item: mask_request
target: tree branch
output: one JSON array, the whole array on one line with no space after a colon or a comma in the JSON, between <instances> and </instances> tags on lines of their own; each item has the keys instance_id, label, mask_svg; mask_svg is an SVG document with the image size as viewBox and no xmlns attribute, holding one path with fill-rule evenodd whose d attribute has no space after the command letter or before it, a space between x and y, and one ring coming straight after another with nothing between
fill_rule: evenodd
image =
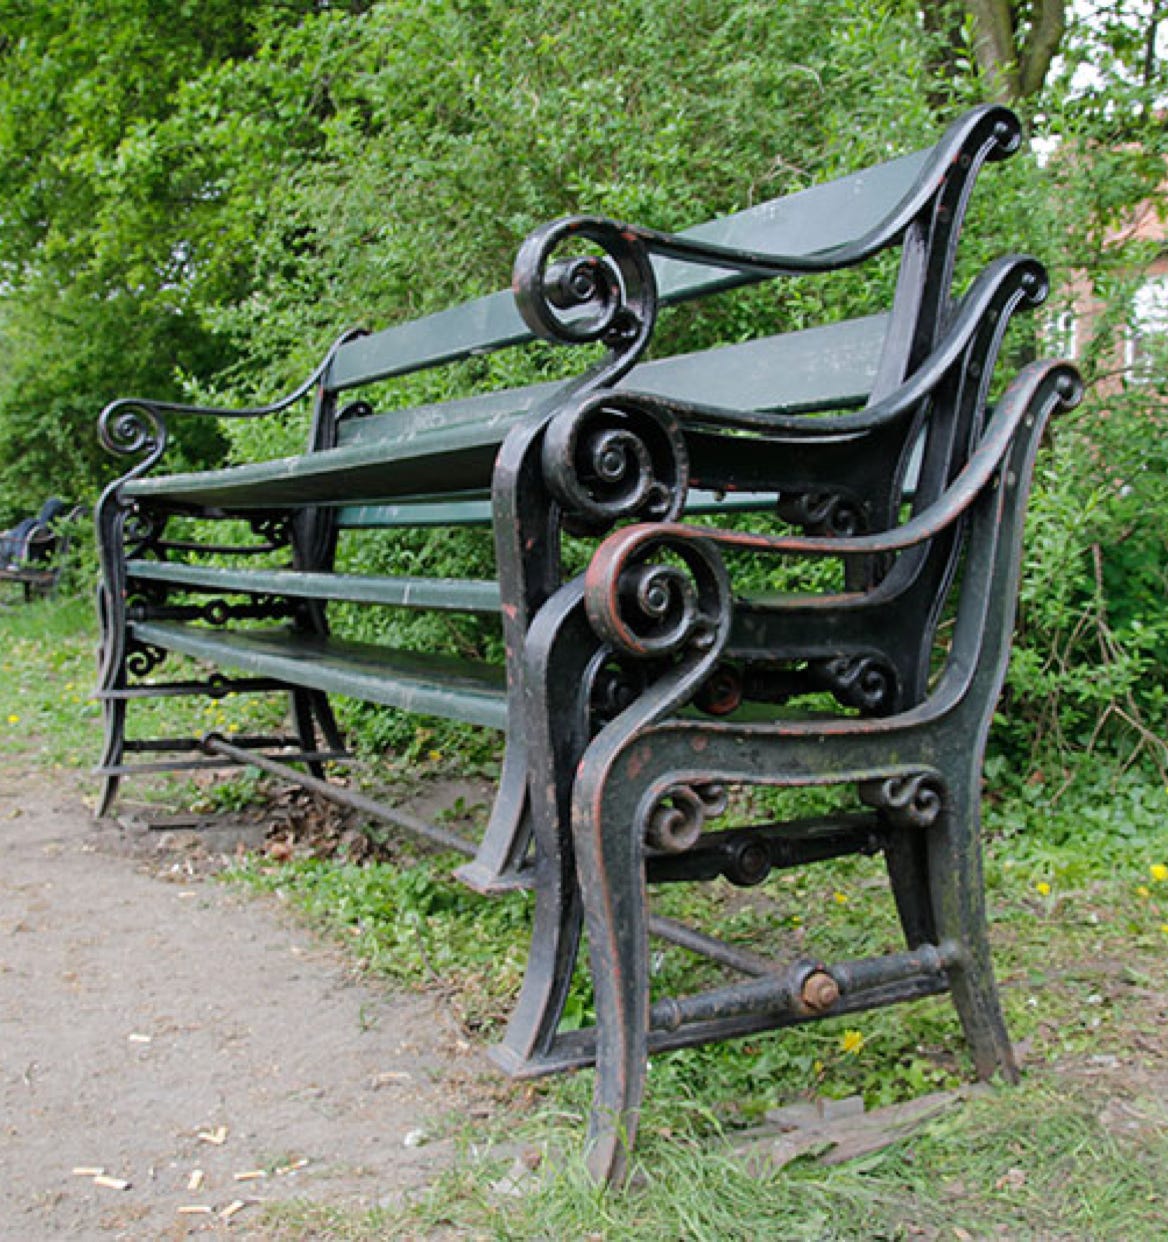
<instances>
[{"instance_id":1,"label":"tree branch","mask_svg":"<svg viewBox=\"0 0 1168 1242\"><path fill-rule=\"evenodd\" d=\"M965 0L966 6L973 20L974 32L974 55L993 97L1001 102L1009 103L1019 98L1020 85L1016 52L1013 13L1008 0Z\"/></svg>"},{"instance_id":2,"label":"tree branch","mask_svg":"<svg viewBox=\"0 0 1168 1242\"><path fill-rule=\"evenodd\" d=\"M1025 98L1038 93L1042 88L1054 57L1057 53L1066 29L1066 0L1040 0L1026 42L1018 75L1019 98Z\"/></svg>"}]
</instances>

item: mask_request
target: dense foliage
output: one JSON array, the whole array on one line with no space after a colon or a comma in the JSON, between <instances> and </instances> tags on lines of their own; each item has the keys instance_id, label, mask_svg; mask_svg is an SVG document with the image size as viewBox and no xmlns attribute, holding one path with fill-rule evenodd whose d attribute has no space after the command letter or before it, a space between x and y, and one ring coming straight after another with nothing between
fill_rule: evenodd
<instances>
[{"instance_id":1,"label":"dense foliage","mask_svg":"<svg viewBox=\"0 0 1168 1242\"><path fill-rule=\"evenodd\" d=\"M1105 306L1100 335L1082 358L1093 393L1081 412L1056 431L1036 497L1021 633L1000 739L1011 748L1079 747L1116 740L1163 765L1168 658L1168 502L1163 367L1138 384L1116 369L1115 342L1134 312L1136 289L1158 246L1123 235L1134 206L1156 196L1165 168L1158 5L1097 3L1069 10L1055 62L1042 54L1062 5L826 0L527 0L348 0L75 0L0 0L0 517L0 523L35 509L49 492L88 500L117 469L99 453L92 424L103 403L131 391L239 400L278 392L303 374L342 325L387 323L505 283L518 241L536 222L584 208L671 229L923 144L954 114L985 97L1009 95L1025 114L1038 150L986 175L963 260L969 272L1001 249L1033 250L1051 267L1056 289L1092 285ZM712 325L677 318L667 332L743 336L762 324L814 316L820 293L793 283L728 302ZM271 422L236 427L230 445L205 424L183 428L178 461L257 456L298 440L300 430ZM857 308L874 292L856 277L843 294ZM1011 43L1027 74L999 73ZM498 361L495 378L524 378L510 361Z\"/></svg>"}]
</instances>

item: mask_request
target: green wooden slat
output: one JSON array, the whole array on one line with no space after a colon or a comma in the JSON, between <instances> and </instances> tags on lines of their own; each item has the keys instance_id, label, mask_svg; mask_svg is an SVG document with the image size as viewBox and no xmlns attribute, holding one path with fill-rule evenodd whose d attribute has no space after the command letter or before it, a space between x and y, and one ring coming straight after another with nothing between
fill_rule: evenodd
<instances>
[{"instance_id":1,"label":"green wooden slat","mask_svg":"<svg viewBox=\"0 0 1168 1242\"><path fill-rule=\"evenodd\" d=\"M382 529L455 526L485 526L491 522L491 501L486 498L460 500L454 503L405 502L385 505L343 506L336 511L338 525L346 529ZM775 507L774 492L763 494L743 492L728 493L720 496L711 492L694 490L690 495L684 511L689 515L708 515L720 513L768 511Z\"/></svg>"},{"instance_id":2,"label":"green wooden slat","mask_svg":"<svg viewBox=\"0 0 1168 1242\"><path fill-rule=\"evenodd\" d=\"M682 231L681 236L734 249L804 257L858 240L888 217L911 189L934 150L930 148L744 210ZM702 269L678 260L653 259L662 301L670 302L752 282L759 278L712 269Z\"/></svg>"},{"instance_id":3,"label":"green wooden slat","mask_svg":"<svg viewBox=\"0 0 1168 1242\"><path fill-rule=\"evenodd\" d=\"M932 153L932 148L681 231L681 236L733 248L803 257L859 239L885 219L907 194ZM511 291L503 291L411 322L391 327L340 347L326 382L337 391L533 339L518 313ZM763 277L654 257L661 301L669 303L760 281Z\"/></svg>"},{"instance_id":4,"label":"green wooden slat","mask_svg":"<svg viewBox=\"0 0 1168 1242\"><path fill-rule=\"evenodd\" d=\"M133 639L255 675L271 677L296 686L340 694L421 714L428 714L504 730L508 719L503 669L446 656L398 651L374 645L294 634L287 630L222 631L170 622L132 622L129 627Z\"/></svg>"},{"instance_id":5,"label":"green wooden slat","mask_svg":"<svg viewBox=\"0 0 1168 1242\"><path fill-rule=\"evenodd\" d=\"M495 452L508 431L553 385L452 402L442 420L442 407L436 406L347 423L338 449L197 473L133 480L125 488L128 496L249 511L303 503L366 504L403 498L417 499L488 488ZM634 369L621 387L694 403L785 413L861 405L875 376L888 318L880 315L647 363Z\"/></svg>"},{"instance_id":6,"label":"green wooden slat","mask_svg":"<svg viewBox=\"0 0 1168 1242\"><path fill-rule=\"evenodd\" d=\"M488 480L501 437L495 428L471 425L441 429L395 443L391 453L382 444L352 444L324 452L230 467L220 470L133 480L125 486L125 495L194 506L206 505L238 510L260 510L288 505L379 499L430 492L437 494L480 487Z\"/></svg>"},{"instance_id":7,"label":"green wooden slat","mask_svg":"<svg viewBox=\"0 0 1168 1242\"><path fill-rule=\"evenodd\" d=\"M881 314L654 361L635 368L618 387L692 403L719 406L737 410L782 413L810 412L862 405L875 381L890 316Z\"/></svg>"},{"instance_id":8,"label":"green wooden slat","mask_svg":"<svg viewBox=\"0 0 1168 1242\"><path fill-rule=\"evenodd\" d=\"M618 384L617 389L646 392L678 400L741 409L794 413L861 404L874 382L887 329L888 315L881 314L642 363ZM386 439L396 441L457 426L475 425L495 429L501 438L520 417L552 399L568 382L548 382L520 389L512 389L345 421L339 429L339 443L346 445Z\"/></svg>"},{"instance_id":9,"label":"green wooden slat","mask_svg":"<svg viewBox=\"0 0 1168 1242\"><path fill-rule=\"evenodd\" d=\"M500 612L500 594L497 582L409 577L386 577L287 570L238 569L216 566L200 566L152 561L129 561L126 572L131 579L153 581L229 594L266 594L284 597L379 604L412 608L493 614Z\"/></svg>"}]
</instances>

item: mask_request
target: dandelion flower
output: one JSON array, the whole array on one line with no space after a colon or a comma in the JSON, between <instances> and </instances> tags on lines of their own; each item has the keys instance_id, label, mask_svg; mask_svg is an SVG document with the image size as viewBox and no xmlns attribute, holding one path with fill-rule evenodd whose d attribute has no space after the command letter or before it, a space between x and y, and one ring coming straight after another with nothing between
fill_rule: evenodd
<instances>
[{"instance_id":1,"label":"dandelion flower","mask_svg":"<svg viewBox=\"0 0 1168 1242\"><path fill-rule=\"evenodd\" d=\"M1151 877L1155 882L1163 882L1168 881L1168 865L1161 863L1156 863L1151 865L1149 869Z\"/></svg>"},{"instance_id":2,"label":"dandelion flower","mask_svg":"<svg viewBox=\"0 0 1168 1242\"><path fill-rule=\"evenodd\" d=\"M7 719L8 723L14 725L19 723L21 718L18 714L13 713L8 715Z\"/></svg>"},{"instance_id":3,"label":"dandelion flower","mask_svg":"<svg viewBox=\"0 0 1168 1242\"><path fill-rule=\"evenodd\" d=\"M837 890L832 896L837 904L845 904L848 902L848 898L846 894Z\"/></svg>"},{"instance_id":4,"label":"dandelion flower","mask_svg":"<svg viewBox=\"0 0 1168 1242\"><path fill-rule=\"evenodd\" d=\"M428 757L431 762L436 763L440 762L442 758L441 752L437 750L432 750L428 752Z\"/></svg>"},{"instance_id":5,"label":"dandelion flower","mask_svg":"<svg viewBox=\"0 0 1168 1242\"><path fill-rule=\"evenodd\" d=\"M1142 899L1147 899L1151 896L1149 888L1145 885L1141 884L1135 890L1138 897Z\"/></svg>"},{"instance_id":6,"label":"dandelion flower","mask_svg":"<svg viewBox=\"0 0 1168 1242\"><path fill-rule=\"evenodd\" d=\"M848 1029L840 1038L840 1049L846 1054L853 1055L858 1054L865 1044L864 1036L860 1031Z\"/></svg>"},{"instance_id":7,"label":"dandelion flower","mask_svg":"<svg viewBox=\"0 0 1168 1242\"><path fill-rule=\"evenodd\" d=\"M1045 881L1040 881L1035 884L1036 891L1042 896L1048 896L1051 891L1051 885Z\"/></svg>"}]
</instances>

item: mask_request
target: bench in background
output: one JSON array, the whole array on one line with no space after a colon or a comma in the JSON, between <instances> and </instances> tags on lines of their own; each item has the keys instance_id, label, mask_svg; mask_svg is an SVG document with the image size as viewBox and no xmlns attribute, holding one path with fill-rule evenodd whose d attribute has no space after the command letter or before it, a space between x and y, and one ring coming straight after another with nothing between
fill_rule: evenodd
<instances>
[{"instance_id":1,"label":"bench in background","mask_svg":"<svg viewBox=\"0 0 1168 1242\"><path fill-rule=\"evenodd\" d=\"M55 593L62 571L67 563L69 548L74 526L84 511L83 505L71 508L60 500L53 497L43 505L37 517L26 519L9 531L0 532L0 582L20 583L26 601Z\"/></svg>"}]
</instances>

